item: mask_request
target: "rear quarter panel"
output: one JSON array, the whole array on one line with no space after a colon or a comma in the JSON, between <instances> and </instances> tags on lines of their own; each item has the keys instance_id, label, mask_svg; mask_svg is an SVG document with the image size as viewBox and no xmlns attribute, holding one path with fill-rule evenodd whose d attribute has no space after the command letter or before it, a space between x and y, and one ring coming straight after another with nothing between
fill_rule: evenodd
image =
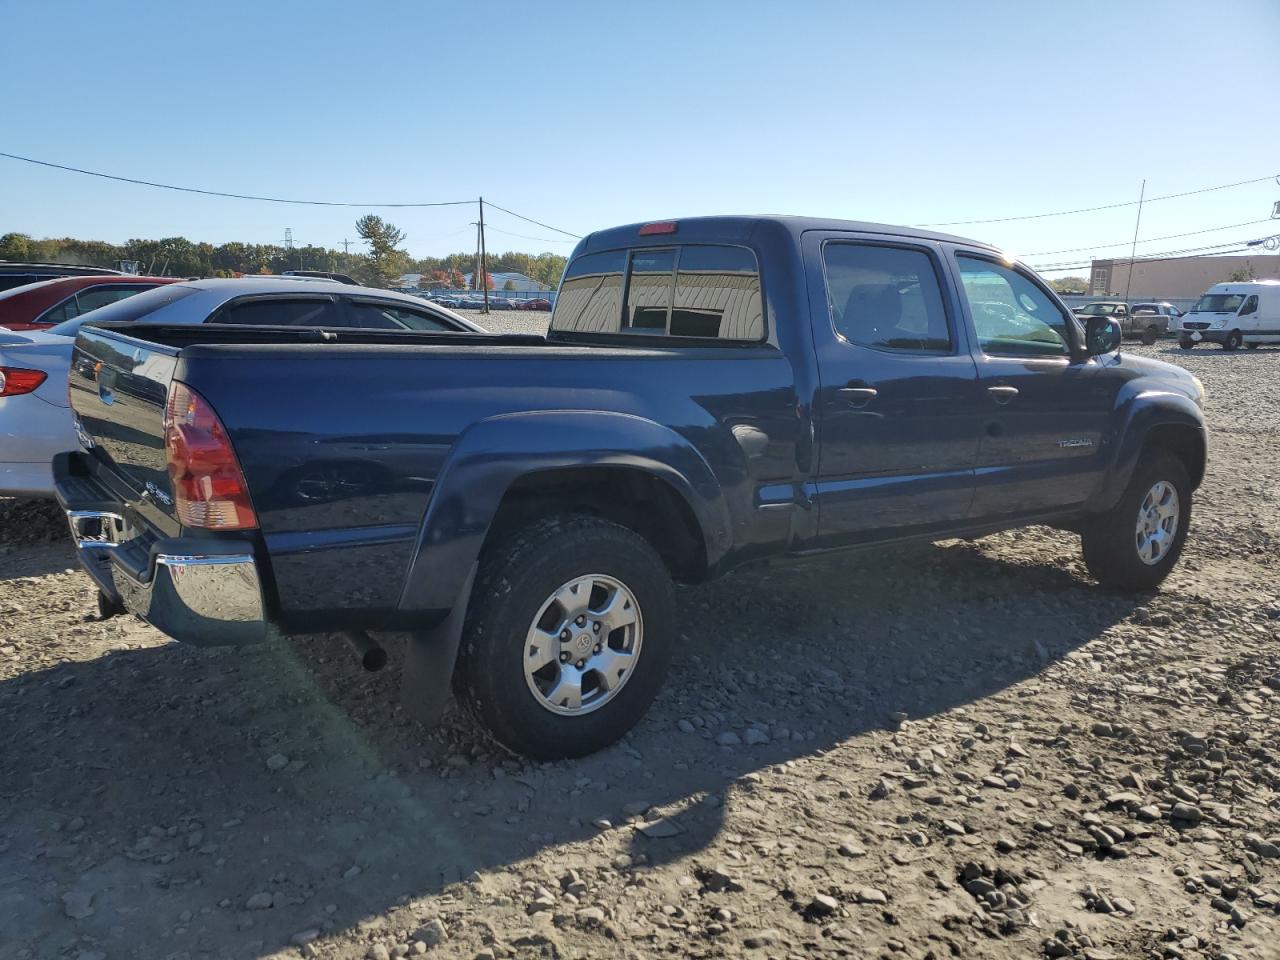
<instances>
[{"instance_id":1,"label":"rear quarter panel","mask_svg":"<svg viewBox=\"0 0 1280 960\"><path fill-rule=\"evenodd\" d=\"M425 550L414 572L433 584L430 597L449 595L448 584L465 577L467 563L455 553L433 552L423 521L438 479L461 437L513 414L600 411L633 418L660 428L630 431L668 463L683 456L673 444L652 441L664 430L697 452L723 496L723 550L749 553L758 542L786 545L787 529L769 529L756 495L761 487L795 480L797 440L802 436L792 364L776 346L675 348L399 346L197 346L185 348L177 377L198 388L224 421L246 475L271 561L282 619L288 629L318 629L316 621L333 611L360 611L364 623L399 623L400 598L421 540ZM466 515L464 526L473 545L486 527L503 481L480 469L486 461L521 462L529 448L510 437L485 449L472 462L476 494L469 497L466 471L454 509ZM535 431L542 452L571 451L582 462L637 453L635 438L622 430L593 433L561 416L559 429ZM411 590L405 604L425 617L442 613L433 600L415 599Z\"/></svg>"}]
</instances>

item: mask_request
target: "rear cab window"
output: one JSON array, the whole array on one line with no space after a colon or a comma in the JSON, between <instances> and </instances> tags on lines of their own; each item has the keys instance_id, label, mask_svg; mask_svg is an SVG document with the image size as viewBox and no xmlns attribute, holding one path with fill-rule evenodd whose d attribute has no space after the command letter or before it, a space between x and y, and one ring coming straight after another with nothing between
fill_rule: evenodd
<instances>
[{"instance_id":1,"label":"rear cab window","mask_svg":"<svg viewBox=\"0 0 1280 960\"><path fill-rule=\"evenodd\" d=\"M585 333L758 342L766 337L759 270L754 253L749 248L717 244L680 244L661 247L645 247L586 254L575 259L567 269L550 323L552 333Z\"/></svg>"}]
</instances>

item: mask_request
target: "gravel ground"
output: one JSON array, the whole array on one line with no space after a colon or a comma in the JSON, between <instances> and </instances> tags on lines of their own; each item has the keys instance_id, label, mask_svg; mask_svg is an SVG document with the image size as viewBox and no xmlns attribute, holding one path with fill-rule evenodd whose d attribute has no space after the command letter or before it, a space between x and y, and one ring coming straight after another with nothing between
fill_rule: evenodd
<instances>
[{"instance_id":1,"label":"gravel ground","mask_svg":"<svg viewBox=\"0 0 1280 960\"><path fill-rule=\"evenodd\" d=\"M1103 593L1086 577L1075 537L1043 528L809 565L753 569L681 596L682 639L662 698L623 744L580 762L531 766L503 755L459 715L425 731L399 710L395 668L368 676L328 637L239 651L185 649L130 617L100 622L55 510L46 504L0 500L0 917L0 958L399 957L913 957L1280 957L1280 591L1275 560L1280 523L1280 351L1183 353L1164 344L1132 350L1182 363L1206 382L1212 432L1210 466L1183 561L1160 592L1132 597Z\"/></svg>"}]
</instances>

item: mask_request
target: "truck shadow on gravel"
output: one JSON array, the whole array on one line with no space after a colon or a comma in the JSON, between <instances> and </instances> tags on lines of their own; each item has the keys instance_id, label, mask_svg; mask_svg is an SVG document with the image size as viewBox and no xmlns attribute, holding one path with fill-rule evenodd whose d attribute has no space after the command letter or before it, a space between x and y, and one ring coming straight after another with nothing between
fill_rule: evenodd
<instances>
[{"instance_id":1,"label":"truck shadow on gravel","mask_svg":"<svg viewBox=\"0 0 1280 960\"><path fill-rule=\"evenodd\" d=\"M754 569L680 596L681 636L664 693L644 721L619 746L570 764L528 765L501 752L455 711L435 730L422 729L398 708L397 657L383 674L363 675L339 643L317 638L243 651L189 649L175 644L112 654L0 681L0 923L32 957L61 952L70 944L115 955L259 955L281 949L298 933L380 930L379 916L478 872L502 871L546 850L559 868L614 869L706 856L741 793L755 790L754 772L832 754L850 782L872 784L891 761L878 738L898 715L921 721L1026 680L1130 613L1137 601L1104 594L1059 566L996 560L969 543L803 566ZM769 800L803 819L819 804L833 830L866 795L817 794L811 776Z\"/></svg>"}]
</instances>

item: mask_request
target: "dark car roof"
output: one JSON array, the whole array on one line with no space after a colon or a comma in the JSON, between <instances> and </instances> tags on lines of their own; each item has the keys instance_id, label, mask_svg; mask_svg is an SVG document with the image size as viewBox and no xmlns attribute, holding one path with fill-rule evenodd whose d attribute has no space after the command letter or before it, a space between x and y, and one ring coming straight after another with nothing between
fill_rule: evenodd
<instances>
[{"instance_id":1,"label":"dark car roof","mask_svg":"<svg viewBox=\"0 0 1280 960\"><path fill-rule=\"evenodd\" d=\"M997 249L988 243L914 227L827 218L775 215L753 216L715 216L669 219L677 224L677 233L640 236L639 231L645 223L636 223L594 232L585 237L579 246L579 253L623 246L708 242L745 243L759 228L771 226L782 228L797 238L806 231L856 232L918 238L956 243L993 250ZM646 222L665 223L666 219Z\"/></svg>"},{"instance_id":2,"label":"dark car roof","mask_svg":"<svg viewBox=\"0 0 1280 960\"><path fill-rule=\"evenodd\" d=\"M128 276L120 271L112 269L82 265L20 262L0 260L0 273L34 273L57 274L70 276L85 275L111 275Z\"/></svg>"}]
</instances>

